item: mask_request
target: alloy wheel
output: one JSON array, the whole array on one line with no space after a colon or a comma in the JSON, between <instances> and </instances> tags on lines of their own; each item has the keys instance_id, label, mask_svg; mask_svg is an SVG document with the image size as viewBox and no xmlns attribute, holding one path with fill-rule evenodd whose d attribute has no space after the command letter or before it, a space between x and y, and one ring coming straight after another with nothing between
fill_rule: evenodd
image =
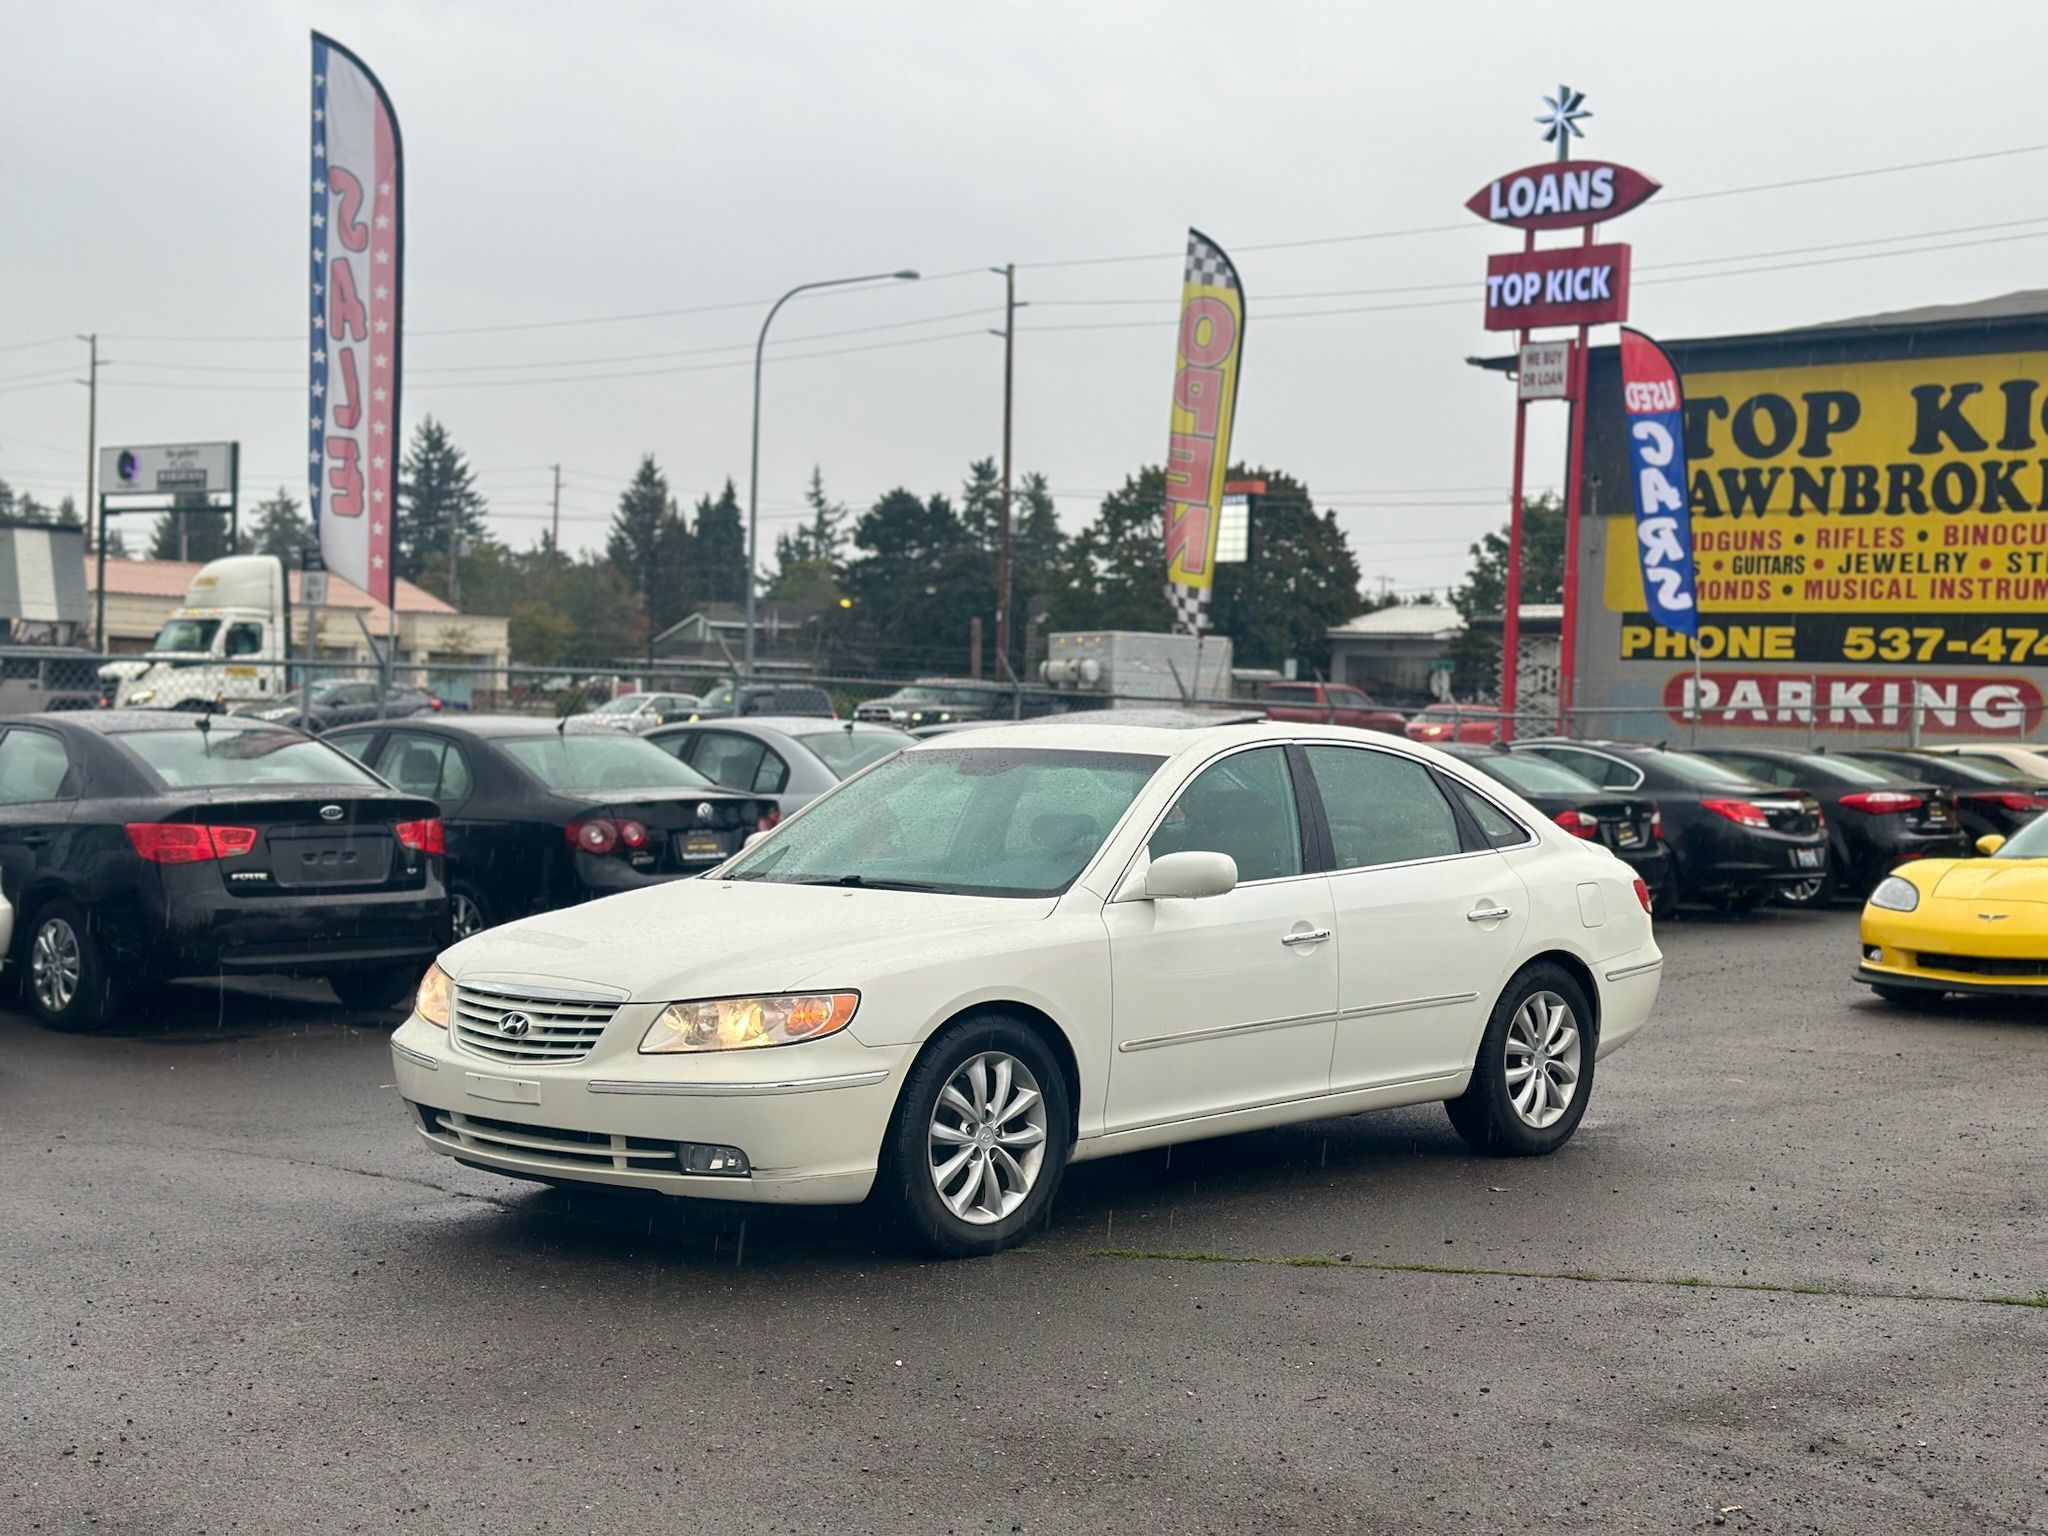
<instances>
[{"instance_id":1,"label":"alloy wheel","mask_svg":"<svg viewBox=\"0 0 2048 1536\"><path fill-rule=\"evenodd\" d=\"M480 909L472 898L458 891L451 898L451 917L452 937L458 941L469 937L483 930L485 926Z\"/></svg>"},{"instance_id":2,"label":"alloy wheel","mask_svg":"<svg viewBox=\"0 0 2048 1536\"><path fill-rule=\"evenodd\" d=\"M1026 1063L1004 1051L989 1051L972 1056L957 1069L941 1091L928 1128L928 1165L933 1184L942 1202L955 1217L974 1225L992 1225L1013 1214L1031 1193L1043 1164L1047 1139L1046 1107L1038 1082Z\"/></svg>"},{"instance_id":3,"label":"alloy wheel","mask_svg":"<svg viewBox=\"0 0 2048 1536\"><path fill-rule=\"evenodd\" d=\"M1788 884L1781 889L1781 899L1789 904L1803 904L1812 902L1820 895L1825 882L1823 877L1815 877Z\"/></svg>"},{"instance_id":4,"label":"alloy wheel","mask_svg":"<svg viewBox=\"0 0 2048 1536\"><path fill-rule=\"evenodd\" d=\"M78 993L83 959L77 934L66 919L52 917L41 924L36 933L31 953L31 980L37 999L48 1014L63 1014Z\"/></svg>"},{"instance_id":5,"label":"alloy wheel","mask_svg":"<svg viewBox=\"0 0 2048 1536\"><path fill-rule=\"evenodd\" d=\"M1544 1129L1559 1121L1573 1101L1580 1081L1582 1053L1581 1034L1571 1006L1555 992L1538 991L1524 1001L1510 1021L1505 1044L1506 1082L1510 1101L1518 1117L1531 1128Z\"/></svg>"}]
</instances>

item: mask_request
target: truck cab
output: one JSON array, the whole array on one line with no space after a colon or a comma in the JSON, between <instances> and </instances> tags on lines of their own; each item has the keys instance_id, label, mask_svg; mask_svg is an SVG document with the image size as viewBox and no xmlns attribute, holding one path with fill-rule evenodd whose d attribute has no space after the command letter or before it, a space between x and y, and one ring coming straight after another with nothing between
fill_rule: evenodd
<instances>
[{"instance_id":1,"label":"truck cab","mask_svg":"<svg viewBox=\"0 0 2048 1536\"><path fill-rule=\"evenodd\" d=\"M194 576L183 606L174 612L143 657L106 663L99 672L114 707L201 710L223 708L234 702L273 698L289 690L286 668L286 589L283 563L273 555L233 556L209 562Z\"/></svg>"}]
</instances>

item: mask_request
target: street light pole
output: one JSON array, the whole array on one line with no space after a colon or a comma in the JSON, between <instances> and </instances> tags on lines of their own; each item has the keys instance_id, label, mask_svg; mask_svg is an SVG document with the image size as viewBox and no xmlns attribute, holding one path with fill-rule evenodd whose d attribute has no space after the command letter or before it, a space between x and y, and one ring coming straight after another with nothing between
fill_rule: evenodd
<instances>
[{"instance_id":1,"label":"street light pole","mask_svg":"<svg viewBox=\"0 0 2048 1536\"><path fill-rule=\"evenodd\" d=\"M919 272L906 270L811 282L795 286L777 300L764 319L758 338L754 363L747 544L744 599L745 617L743 677L750 681L754 675L756 643L756 577L758 569L758 494L761 386L764 349L770 326L782 306L798 294L813 290L894 280L905 281L918 280Z\"/></svg>"}]
</instances>

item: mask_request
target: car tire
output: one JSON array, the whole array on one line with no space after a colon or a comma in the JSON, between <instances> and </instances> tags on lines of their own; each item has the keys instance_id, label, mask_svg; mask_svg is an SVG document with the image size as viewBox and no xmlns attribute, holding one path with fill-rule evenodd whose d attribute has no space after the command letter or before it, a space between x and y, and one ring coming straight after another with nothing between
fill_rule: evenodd
<instances>
[{"instance_id":1,"label":"car tire","mask_svg":"<svg viewBox=\"0 0 2048 1536\"><path fill-rule=\"evenodd\" d=\"M329 985L343 1005L351 1010L378 1012L396 1010L409 1004L418 989L425 967L390 966L341 973L328 977Z\"/></svg>"},{"instance_id":2,"label":"car tire","mask_svg":"<svg viewBox=\"0 0 2048 1536\"><path fill-rule=\"evenodd\" d=\"M1065 1073L1042 1037L1008 1014L982 1010L952 1023L928 1044L908 1073L883 1149L876 1191L907 1240L940 1258L992 1255L1020 1240L1049 1210L1067 1162L1075 1125Z\"/></svg>"},{"instance_id":3,"label":"car tire","mask_svg":"<svg viewBox=\"0 0 2048 1536\"><path fill-rule=\"evenodd\" d=\"M1880 1000L1892 1006L1910 1008L1926 1008L1936 1006L1945 1000L1947 994L1936 990L1874 984L1872 990Z\"/></svg>"},{"instance_id":4,"label":"car tire","mask_svg":"<svg viewBox=\"0 0 2048 1536\"><path fill-rule=\"evenodd\" d=\"M1554 1152L1570 1138L1583 1117L1594 1084L1597 1035L1593 1012L1581 984L1559 965L1539 961L1518 973L1499 997L1481 1039L1470 1084L1464 1093L1444 1106L1455 1130L1474 1150L1490 1156L1536 1156ZM1559 1027L1570 1031L1569 1040L1560 1035Z\"/></svg>"},{"instance_id":5,"label":"car tire","mask_svg":"<svg viewBox=\"0 0 2048 1536\"><path fill-rule=\"evenodd\" d=\"M1796 882L1779 888L1775 896L1779 904L1794 909L1825 909L1832 905L1837 892L1837 882L1833 869L1829 868L1811 880Z\"/></svg>"},{"instance_id":6,"label":"car tire","mask_svg":"<svg viewBox=\"0 0 2048 1536\"><path fill-rule=\"evenodd\" d=\"M463 882L450 886L451 942L457 942L496 925L499 920L490 901L473 885Z\"/></svg>"},{"instance_id":7,"label":"car tire","mask_svg":"<svg viewBox=\"0 0 2048 1536\"><path fill-rule=\"evenodd\" d=\"M30 1010L43 1026L60 1032L91 1032L112 1024L121 998L121 986L101 955L84 912L67 900L55 900L39 909L28 927L23 956L23 994Z\"/></svg>"}]
</instances>

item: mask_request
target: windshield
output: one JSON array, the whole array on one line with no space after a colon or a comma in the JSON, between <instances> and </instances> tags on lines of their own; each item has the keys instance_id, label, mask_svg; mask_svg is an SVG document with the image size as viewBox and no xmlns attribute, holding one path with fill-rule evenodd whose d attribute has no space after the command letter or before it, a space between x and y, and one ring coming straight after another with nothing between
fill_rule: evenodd
<instances>
[{"instance_id":1,"label":"windshield","mask_svg":"<svg viewBox=\"0 0 2048 1536\"><path fill-rule=\"evenodd\" d=\"M210 652L221 621L216 619L174 618L166 623L152 644L152 650L162 652Z\"/></svg>"},{"instance_id":2,"label":"windshield","mask_svg":"<svg viewBox=\"0 0 2048 1536\"><path fill-rule=\"evenodd\" d=\"M797 884L841 884L1005 897L1050 897L1068 889L1164 759L1144 754L1005 748L919 750L895 758L826 795L801 816L737 859L721 878Z\"/></svg>"},{"instance_id":3,"label":"windshield","mask_svg":"<svg viewBox=\"0 0 2048 1536\"><path fill-rule=\"evenodd\" d=\"M1994 856L2000 859L2048 859L2048 816L2042 816L2030 822L2007 840Z\"/></svg>"},{"instance_id":4,"label":"windshield","mask_svg":"<svg viewBox=\"0 0 2048 1536\"><path fill-rule=\"evenodd\" d=\"M900 688L885 698L884 702L914 704L942 703L940 691L934 687L912 686Z\"/></svg>"},{"instance_id":5,"label":"windshield","mask_svg":"<svg viewBox=\"0 0 2048 1536\"><path fill-rule=\"evenodd\" d=\"M505 752L549 788L559 790L621 790L710 787L711 781L657 746L639 737L619 733L586 735L549 734L502 741Z\"/></svg>"},{"instance_id":6,"label":"windshield","mask_svg":"<svg viewBox=\"0 0 2048 1536\"><path fill-rule=\"evenodd\" d=\"M202 729L194 728L112 732L113 738L139 759L168 787L209 787L301 785L380 787L380 782L349 757L325 744L289 731Z\"/></svg>"},{"instance_id":7,"label":"windshield","mask_svg":"<svg viewBox=\"0 0 2048 1536\"><path fill-rule=\"evenodd\" d=\"M1904 776L1886 768L1833 756L1816 754L1800 756L1797 761L1801 765L1833 776L1844 782L1856 784L1873 785L1909 782Z\"/></svg>"},{"instance_id":8,"label":"windshield","mask_svg":"<svg viewBox=\"0 0 2048 1536\"><path fill-rule=\"evenodd\" d=\"M1759 787L1753 778L1712 760L1681 751L1660 750L1655 753L1655 761L1678 777L1691 783L1713 787L1737 787L1753 789Z\"/></svg>"},{"instance_id":9,"label":"windshield","mask_svg":"<svg viewBox=\"0 0 2048 1536\"><path fill-rule=\"evenodd\" d=\"M1472 760L1484 772L1518 790L1530 793L1598 793L1600 786L1556 762L1531 754L1501 754Z\"/></svg>"},{"instance_id":10,"label":"windshield","mask_svg":"<svg viewBox=\"0 0 2048 1536\"><path fill-rule=\"evenodd\" d=\"M2022 780L2032 780L2035 776L2027 770L2001 759L1980 755L1941 754L1944 761L1951 764L1961 763L1972 769L1978 770L1988 778L2007 781Z\"/></svg>"},{"instance_id":11,"label":"windshield","mask_svg":"<svg viewBox=\"0 0 2048 1536\"><path fill-rule=\"evenodd\" d=\"M627 694L614 699L598 707L593 713L601 715L632 714L653 706L653 696L641 694Z\"/></svg>"},{"instance_id":12,"label":"windshield","mask_svg":"<svg viewBox=\"0 0 2048 1536\"><path fill-rule=\"evenodd\" d=\"M915 738L906 733L893 730L878 730L855 732L843 729L798 736L794 739L818 757L840 778L845 778L862 768L915 743Z\"/></svg>"},{"instance_id":13,"label":"windshield","mask_svg":"<svg viewBox=\"0 0 2048 1536\"><path fill-rule=\"evenodd\" d=\"M727 710L733 707L734 691L730 684L721 683L702 696L700 708L707 710Z\"/></svg>"}]
</instances>

